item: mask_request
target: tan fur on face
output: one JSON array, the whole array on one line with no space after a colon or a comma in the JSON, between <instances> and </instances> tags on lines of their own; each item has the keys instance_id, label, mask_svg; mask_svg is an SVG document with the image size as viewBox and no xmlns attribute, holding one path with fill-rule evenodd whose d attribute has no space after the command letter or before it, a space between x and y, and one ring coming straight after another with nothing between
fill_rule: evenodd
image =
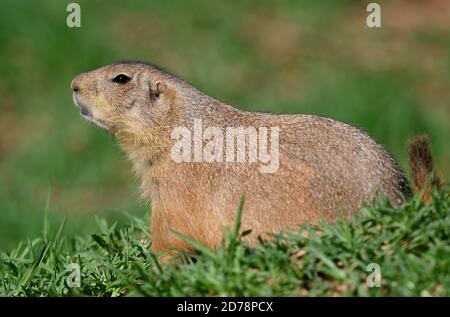
<instances>
[{"instance_id":1,"label":"tan fur on face","mask_svg":"<svg viewBox=\"0 0 450 317\"><path fill-rule=\"evenodd\" d=\"M338 220L339 215L348 217L360 208L365 200L373 199L378 192L397 204L402 201L402 194L409 195L410 191L403 173L388 153L365 134L353 127L330 119L307 115L276 115L245 112L210 97L172 75L152 65L141 63L119 63L109 65L94 71L81 74L74 79L72 86L76 103L92 115L88 119L114 134L131 161L136 172L142 180L141 189L142 195L152 203L152 250L158 253L172 248L187 249L191 248L172 232L177 231L213 248L217 248L221 242L226 229L234 224L237 206L242 195L246 197L242 229L253 229L248 241L255 242L258 235L296 228L305 222L316 224L322 219L330 222ZM169 152L175 142L169 137L174 127L192 127L193 119L202 119L204 127L278 127L280 131L280 165L278 171L272 174L261 174L254 164L238 163L176 162L171 159ZM122 73L132 77L130 82L123 85L111 82L112 78Z\"/></svg>"}]
</instances>

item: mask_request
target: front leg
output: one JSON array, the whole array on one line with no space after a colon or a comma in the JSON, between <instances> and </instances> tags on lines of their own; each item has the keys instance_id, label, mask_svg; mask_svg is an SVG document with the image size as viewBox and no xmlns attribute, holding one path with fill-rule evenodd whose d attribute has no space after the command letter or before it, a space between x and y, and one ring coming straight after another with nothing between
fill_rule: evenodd
<instances>
[{"instance_id":1,"label":"front leg","mask_svg":"<svg viewBox=\"0 0 450 317\"><path fill-rule=\"evenodd\" d=\"M160 261L165 262L170 260L179 255L179 251L196 251L191 245L184 241L173 232L178 231L176 228L172 228L167 220L163 216L162 218L162 213L153 212L151 222L151 238L152 236L151 252L157 256ZM185 234L182 231L181 234Z\"/></svg>"}]
</instances>

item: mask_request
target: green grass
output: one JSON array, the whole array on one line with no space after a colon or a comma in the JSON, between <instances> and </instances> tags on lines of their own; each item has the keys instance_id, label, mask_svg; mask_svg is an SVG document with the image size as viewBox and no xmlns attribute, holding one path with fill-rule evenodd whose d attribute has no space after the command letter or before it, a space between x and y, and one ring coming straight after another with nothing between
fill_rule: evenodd
<instances>
[{"instance_id":1,"label":"green grass","mask_svg":"<svg viewBox=\"0 0 450 317\"><path fill-rule=\"evenodd\" d=\"M419 194L396 209L385 201L378 201L366 206L349 223L344 221L333 224L322 224L315 228L304 226L300 232L308 232L308 236L294 232L277 234L271 241L261 241L254 247L247 247L241 238L252 233L240 227L240 218L245 209L245 204L238 208L236 225L227 234L222 247L213 251L186 237L181 237L198 249L198 254L181 254L176 266L159 262L156 256L149 251L151 236L148 232L147 221L131 216L127 224L122 226L110 225L103 219L97 219L98 233L68 238L63 232L64 221L55 232L46 223L41 237L23 242L12 251L0 255L0 294L10 296L58 296L65 295L114 296L142 295L151 296L322 296L326 295L393 296L450 296L450 192L446 190L440 193L435 191L429 203L423 203ZM368 287L367 281L372 279L367 266L372 263L379 264L382 281L380 287ZM69 264L78 263L81 272L79 285L72 288Z\"/></svg>"}]
</instances>

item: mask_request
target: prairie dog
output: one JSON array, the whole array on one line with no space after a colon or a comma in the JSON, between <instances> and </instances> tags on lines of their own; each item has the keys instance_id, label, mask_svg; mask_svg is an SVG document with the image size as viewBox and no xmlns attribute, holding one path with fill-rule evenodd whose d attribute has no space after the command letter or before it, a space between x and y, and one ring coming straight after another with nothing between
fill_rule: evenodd
<instances>
[{"instance_id":1,"label":"prairie dog","mask_svg":"<svg viewBox=\"0 0 450 317\"><path fill-rule=\"evenodd\" d=\"M359 129L332 119L311 115L279 115L242 111L205 94L184 81L154 65L141 62L118 62L77 76L71 83L75 103L85 119L114 135L132 163L135 171L141 179L141 193L152 205L151 231L152 235L152 251L159 253L173 249L192 249L172 231L179 232L212 248L220 246L226 228L233 226L240 197L245 196L242 230L253 229L247 238L250 243L256 240L257 236L295 228L304 223L316 224L322 219L331 223L342 216L347 218L361 207L365 201L373 199L377 194L385 196L395 204L399 204L412 193L403 172L386 150ZM243 139L250 144L251 132L257 132L255 148L248 146L244 154L239 154L239 149L226 148L229 144L226 132L231 129L235 131L234 145L238 143L239 133L247 133ZM200 149L201 153L184 154L174 159L174 147L178 146L183 132L190 133L190 150ZM208 159L205 148L215 135L204 136L210 126L221 135L223 150L220 154L215 146ZM265 141L267 153L274 149L278 151L278 157L259 155ZM203 130L196 134L195 127L199 122ZM274 172L263 171L272 165ZM278 141L270 137L274 136L278 130ZM227 161L226 153L235 158Z\"/></svg>"}]
</instances>

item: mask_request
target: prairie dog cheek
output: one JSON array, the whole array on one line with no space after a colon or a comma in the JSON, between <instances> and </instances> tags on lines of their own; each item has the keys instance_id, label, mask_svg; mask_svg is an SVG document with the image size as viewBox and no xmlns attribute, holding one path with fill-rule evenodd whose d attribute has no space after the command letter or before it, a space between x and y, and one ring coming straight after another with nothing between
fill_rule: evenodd
<instances>
[{"instance_id":1,"label":"prairie dog cheek","mask_svg":"<svg viewBox=\"0 0 450 317\"><path fill-rule=\"evenodd\" d=\"M93 104L92 111L95 118L105 121L110 121L110 119L115 117L117 116L116 112L117 112L114 108L103 95L99 95Z\"/></svg>"}]
</instances>

